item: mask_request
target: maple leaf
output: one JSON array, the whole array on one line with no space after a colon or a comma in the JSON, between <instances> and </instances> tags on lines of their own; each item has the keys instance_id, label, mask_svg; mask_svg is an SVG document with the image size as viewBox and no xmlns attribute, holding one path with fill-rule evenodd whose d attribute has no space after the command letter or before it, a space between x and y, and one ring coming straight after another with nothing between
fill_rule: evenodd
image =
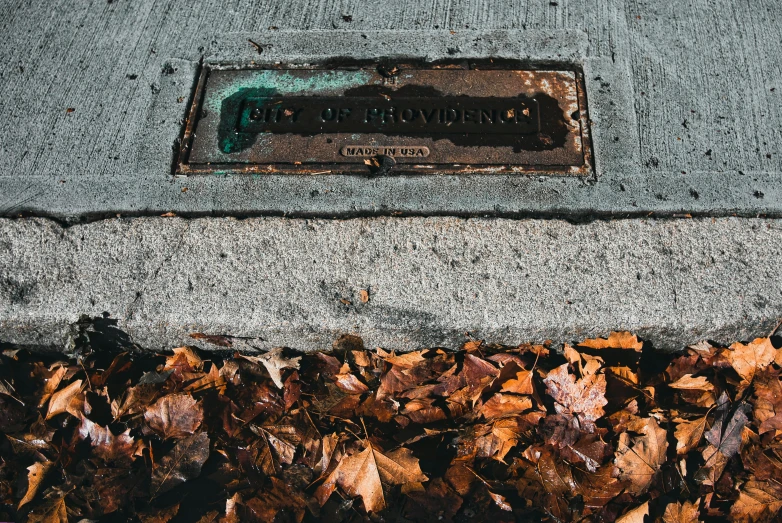
<instances>
[{"instance_id":1,"label":"maple leaf","mask_svg":"<svg viewBox=\"0 0 782 523\"><path fill-rule=\"evenodd\" d=\"M53 463L48 461L43 463L35 463L27 468L28 472L27 482L28 484L28 488L26 494L19 503L17 508L20 508L27 503L33 500L48 472L52 469Z\"/></svg>"},{"instance_id":2,"label":"maple leaf","mask_svg":"<svg viewBox=\"0 0 782 523\"><path fill-rule=\"evenodd\" d=\"M181 484L200 475L201 468L209 456L209 447L210 441L207 433L201 432L184 439L179 440L171 451L153 466L150 493L154 497L168 491Z\"/></svg>"},{"instance_id":3,"label":"maple leaf","mask_svg":"<svg viewBox=\"0 0 782 523\"><path fill-rule=\"evenodd\" d=\"M694 523L700 521L699 514L699 505L700 501L699 499L694 502L685 501L684 503L677 502L669 503L666 507L663 516L663 523Z\"/></svg>"},{"instance_id":4,"label":"maple leaf","mask_svg":"<svg viewBox=\"0 0 782 523\"><path fill-rule=\"evenodd\" d=\"M741 487L738 498L731 508L730 514L733 521L753 523L770 522L776 517L782 508L782 488L778 481L765 481L749 480Z\"/></svg>"},{"instance_id":5,"label":"maple leaf","mask_svg":"<svg viewBox=\"0 0 782 523\"><path fill-rule=\"evenodd\" d=\"M78 417L83 401L78 398L83 382L82 380L76 380L64 388L56 392L51 396L46 417L47 420L59 414L66 412Z\"/></svg>"},{"instance_id":6,"label":"maple leaf","mask_svg":"<svg viewBox=\"0 0 782 523\"><path fill-rule=\"evenodd\" d=\"M631 491L636 494L641 494L650 486L657 472L666 460L667 442L667 433L665 429L660 428L654 418L641 419L631 425L629 429L642 435L633 438L626 432L620 434L616 455L615 464L619 470L619 478L628 483Z\"/></svg>"},{"instance_id":7,"label":"maple leaf","mask_svg":"<svg viewBox=\"0 0 782 523\"><path fill-rule=\"evenodd\" d=\"M385 508L385 502L382 485L401 485L424 482L428 479L421 471L418 461L409 449L401 448L384 455L367 442L363 451L345 456L317 490L315 496L322 507L338 485L351 497L361 496L366 512L377 512Z\"/></svg>"},{"instance_id":8,"label":"maple leaf","mask_svg":"<svg viewBox=\"0 0 782 523\"><path fill-rule=\"evenodd\" d=\"M299 369L301 357L287 358L283 356L283 349L278 347L273 349L266 353L260 356L240 355L241 358L263 365L266 369L273 382L279 389L283 389L283 383L281 375L281 371L286 368Z\"/></svg>"},{"instance_id":9,"label":"maple leaf","mask_svg":"<svg viewBox=\"0 0 782 523\"><path fill-rule=\"evenodd\" d=\"M758 338L746 345L739 343L735 343L731 345L725 354L727 360L740 376L742 380L739 386L739 393L749 386L753 380L756 372L765 368L774 361L778 351L772 345L770 338Z\"/></svg>"},{"instance_id":10,"label":"maple leaf","mask_svg":"<svg viewBox=\"0 0 782 523\"><path fill-rule=\"evenodd\" d=\"M587 339L577 345L594 349L629 349L640 353L644 345L636 336L629 332L624 331L622 332L611 332L607 339L603 338Z\"/></svg>"},{"instance_id":11,"label":"maple leaf","mask_svg":"<svg viewBox=\"0 0 782 523\"><path fill-rule=\"evenodd\" d=\"M549 372L548 376L543 380L551 397L556 401L555 408L558 413L565 414L577 420L582 425L589 426L604 414L603 406L607 404L605 396L606 380L604 375L593 374L576 381L575 377L568 372L568 365L564 364Z\"/></svg>"},{"instance_id":12,"label":"maple leaf","mask_svg":"<svg viewBox=\"0 0 782 523\"><path fill-rule=\"evenodd\" d=\"M180 438L192 435L196 431L203 421L203 408L192 396L185 394L171 394L161 398L154 404L146 409L144 416L145 420L151 429L167 438Z\"/></svg>"}]
</instances>

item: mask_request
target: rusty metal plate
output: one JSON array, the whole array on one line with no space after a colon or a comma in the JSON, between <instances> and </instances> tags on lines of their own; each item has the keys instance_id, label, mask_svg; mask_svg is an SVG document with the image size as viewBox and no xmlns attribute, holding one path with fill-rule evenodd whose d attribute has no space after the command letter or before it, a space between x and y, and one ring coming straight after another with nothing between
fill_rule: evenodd
<instances>
[{"instance_id":1,"label":"rusty metal plate","mask_svg":"<svg viewBox=\"0 0 782 523\"><path fill-rule=\"evenodd\" d=\"M177 170L179 174L226 172L277 173L333 173L378 170L405 173L532 173L584 176L590 174L590 153L584 90L580 73L573 71L530 70L446 66L385 68L371 65L341 69L235 69L205 65L199 80L183 136Z\"/></svg>"}]
</instances>

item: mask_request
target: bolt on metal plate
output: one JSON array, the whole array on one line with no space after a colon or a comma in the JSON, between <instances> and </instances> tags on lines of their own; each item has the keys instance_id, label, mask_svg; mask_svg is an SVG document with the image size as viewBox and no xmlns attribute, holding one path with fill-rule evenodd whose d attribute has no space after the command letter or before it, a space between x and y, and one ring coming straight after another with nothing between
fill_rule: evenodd
<instances>
[{"instance_id":1,"label":"bolt on metal plate","mask_svg":"<svg viewBox=\"0 0 782 523\"><path fill-rule=\"evenodd\" d=\"M587 176L591 174L591 153L583 78L580 72L571 70L530 70L469 65L445 65L380 67L376 64L341 68L299 68L239 69L223 65L205 65L201 72L183 134L175 173L180 174L225 172L246 173L336 174L375 171L372 166L385 165L380 173L446 174L513 173Z\"/></svg>"}]
</instances>

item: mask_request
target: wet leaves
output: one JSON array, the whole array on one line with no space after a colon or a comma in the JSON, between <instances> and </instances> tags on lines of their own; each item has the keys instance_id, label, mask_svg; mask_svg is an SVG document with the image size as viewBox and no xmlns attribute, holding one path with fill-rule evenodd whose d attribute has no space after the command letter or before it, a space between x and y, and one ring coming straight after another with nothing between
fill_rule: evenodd
<instances>
[{"instance_id":1,"label":"wet leaves","mask_svg":"<svg viewBox=\"0 0 782 523\"><path fill-rule=\"evenodd\" d=\"M345 337L331 353L297 354L287 348L253 354L205 352L183 346L166 355L98 354L82 349L77 360L6 350L0 357L0 520L50 522L103 521L156 522L453 521L569 521L694 523L698 521L774 522L782 509L782 357L778 338L720 347L703 342L674 355L649 352L633 334L622 332L556 349L546 346L497 347L475 339L456 351L433 349L401 353L365 349L359 337ZM224 350L237 345L226 336L196 336Z\"/></svg>"}]
</instances>

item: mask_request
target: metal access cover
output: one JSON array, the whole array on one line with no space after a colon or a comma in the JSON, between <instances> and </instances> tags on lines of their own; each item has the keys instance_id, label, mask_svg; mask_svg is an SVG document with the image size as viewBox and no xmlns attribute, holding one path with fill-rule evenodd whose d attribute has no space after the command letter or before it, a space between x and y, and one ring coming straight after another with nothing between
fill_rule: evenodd
<instances>
[{"instance_id":1,"label":"metal access cover","mask_svg":"<svg viewBox=\"0 0 782 523\"><path fill-rule=\"evenodd\" d=\"M590 173L590 151L582 76L577 71L524 70L472 65L468 66L445 65L424 67L372 65L340 69L235 69L213 66L203 67L184 132L177 170L179 174L225 171L259 173L332 173L364 171L384 166L383 172L436 173L529 173L585 176Z\"/></svg>"}]
</instances>

